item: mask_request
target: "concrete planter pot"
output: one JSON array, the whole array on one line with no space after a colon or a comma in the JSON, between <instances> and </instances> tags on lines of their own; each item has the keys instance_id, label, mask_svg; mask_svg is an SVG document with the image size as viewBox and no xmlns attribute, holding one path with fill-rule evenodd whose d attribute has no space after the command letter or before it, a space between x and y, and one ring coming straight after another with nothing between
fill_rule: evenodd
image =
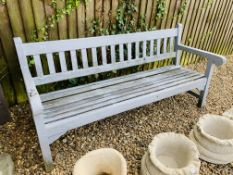
<instances>
[{"instance_id":1,"label":"concrete planter pot","mask_svg":"<svg viewBox=\"0 0 233 175\"><path fill-rule=\"evenodd\" d=\"M222 116L207 114L199 119L198 123L196 124L190 134L190 139L196 144L198 149L200 153L200 158L208 162L214 163L217 164L226 164L232 162L233 162L233 121L228 118Z\"/></svg>"},{"instance_id":2,"label":"concrete planter pot","mask_svg":"<svg viewBox=\"0 0 233 175\"><path fill-rule=\"evenodd\" d=\"M223 113L223 116L225 116L231 119L232 121L233 119L233 106L232 108L228 110Z\"/></svg>"},{"instance_id":3,"label":"concrete planter pot","mask_svg":"<svg viewBox=\"0 0 233 175\"><path fill-rule=\"evenodd\" d=\"M154 166L150 159L150 156L148 151L143 157L141 163L141 175L154 175L152 174L160 175L164 175L164 173L160 171L157 167Z\"/></svg>"},{"instance_id":4,"label":"concrete planter pot","mask_svg":"<svg viewBox=\"0 0 233 175\"><path fill-rule=\"evenodd\" d=\"M150 175L158 174L165 175L174 175L172 174L181 175L194 175L199 174L200 165L199 154L195 144L186 137L184 135L172 133L163 133L155 136L153 140L149 146L149 151L144 157L142 161L142 173L147 171Z\"/></svg>"},{"instance_id":5,"label":"concrete planter pot","mask_svg":"<svg viewBox=\"0 0 233 175\"><path fill-rule=\"evenodd\" d=\"M103 148L101 149L95 150L88 153L84 156L79 159L74 166L73 175L127 175L127 165L126 161L122 155L121 153L120 153L116 150L109 148Z\"/></svg>"}]
</instances>

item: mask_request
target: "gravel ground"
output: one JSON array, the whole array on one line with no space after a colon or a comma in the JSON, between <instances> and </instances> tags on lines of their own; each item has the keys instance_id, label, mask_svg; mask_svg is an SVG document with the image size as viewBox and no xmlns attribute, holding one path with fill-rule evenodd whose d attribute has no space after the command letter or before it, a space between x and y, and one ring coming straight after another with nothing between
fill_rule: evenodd
<instances>
[{"instance_id":1,"label":"gravel ground","mask_svg":"<svg viewBox=\"0 0 233 175\"><path fill-rule=\"evenodd\" d=\"M192 127L201 115L208 113L221 114L233 105L233 57L228 57L228 63L221 67L215 69L206 107L205 109L200 109L196 107L197 99L188 94L182 94L139 108L118 115L71 131L52 144L52 153L55 164L54 170L48 174L58 175L59 174L71 174L75 162L83 155L89 151L104 147L111 147L120 151L126 158L128 165L128 175L138 175L140 168L140 161L154 135L163 132L171 131L188 135ZM28 104L11 107L12 121L0 127L0 152L6 152L11 154L15 163L16 174L45 174L42 159L41 152L38 144L38 140ZM233 174L233 164L221 165L215 165L202 161L201 172L202 175L210 174L213 175L226 175ZM191 66L193 69L203 70L203 63Z\"/></svg>"}]
</instances>

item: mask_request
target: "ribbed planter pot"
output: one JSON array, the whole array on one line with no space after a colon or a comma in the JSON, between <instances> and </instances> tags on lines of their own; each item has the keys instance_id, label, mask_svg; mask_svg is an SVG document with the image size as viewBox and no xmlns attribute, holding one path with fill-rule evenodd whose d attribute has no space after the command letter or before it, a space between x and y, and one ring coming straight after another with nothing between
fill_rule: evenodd
<instances>
[{"instance_id":1,"label":"ribbed planter pot","mask_svg":"<svg viewBox=\"0 0 233 175\"><path fill-rule=\"evenodd\" d=\"M150 175L148 168L149 165L147 164L148 156L149 158L148 154L149 156L148 152L146 153L145 153L141 161L141 175Z\"/></svg>"},{"instance_id":2,"label":"ribbed planter pot","mask_svg":"<svg viewBox=\"0 0 233 175\"><path fill-rule=\"evenodd\" d=\"M223 116L225 116L231 119L232 121L233 119L233 106L232 108L228 110L223 113Z\"/></svg>"},{"instance_id":3,"label":"ribbed planter pot","mask_svg":"<svg viewBox=\"0 0 233 175\"><path fill-rule=\"evenodd\" d=\"M152 175L156 174L163 175L174 175L172 174L181 175L194 175L199 174L200 165L199 154L195 144L183 135L174 133L162 133L155 136L153 140L149 146L149 151L144 156L142 160L142 164L141 171L142 175L148 175L146 174Z\"/></svg>"},{"instance_id":4,"label":"ribbed planter pot","mask_svg":"<svg viewBox=\"0 0 233 175\"><path fill-rule=\"evenodd\" d=\"M217 164L226 164L232 162L233 162L233 121L228 118L222 116L207 114L200 118L196 125L194 127L190 134L190 138L196 145L200 153L200 158L208 162L214 163Z\"/></svg>"},{"instance_id":5,"label":"ribbed planter pot","mask_svg":"<svg viewBox=\"0 0 233 175\"><path fill-rule=\"evenodd\" d=\"M88 153L84 156L79 159L74 166L73 175L127 175L127 165L126 161L122 155L122 154L117 151L117 150L109 148L103 148L101 149L95 150Z\"/></svg>"}]
</instances>

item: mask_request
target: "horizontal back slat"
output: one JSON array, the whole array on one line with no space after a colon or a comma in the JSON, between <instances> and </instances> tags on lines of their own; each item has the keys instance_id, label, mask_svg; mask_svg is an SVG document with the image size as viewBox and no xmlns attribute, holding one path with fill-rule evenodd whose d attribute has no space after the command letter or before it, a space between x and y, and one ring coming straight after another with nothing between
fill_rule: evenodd
<instances>
[{"instance_id":1,"label":"horizontal back slat","mask_svg":"<svg viewBox=\"0 0 233 175\"><path fill-rule=\"evenodd\" d=\"M54 41L49 41L34 43L27 43L23 44L23 47L25 56L35 55L38 54L51 53L65 51L75 50L87 48L100 47L110 45L116 45L123 44L127 42L145 41L146 40L156 39L168 37L172 37L177 36L178 32L177 33L177 28L173 28L175 29L170 29L154 31L142 32L127 34L114 35L104 36L94 37L75 39L64 40Z\"/></svg>"}]
</instances>

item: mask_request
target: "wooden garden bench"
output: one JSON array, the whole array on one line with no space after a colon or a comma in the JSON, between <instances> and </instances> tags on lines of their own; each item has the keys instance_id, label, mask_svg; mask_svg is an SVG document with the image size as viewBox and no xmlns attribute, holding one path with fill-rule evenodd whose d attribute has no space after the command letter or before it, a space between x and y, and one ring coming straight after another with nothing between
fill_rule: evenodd
<instances>
[{"instance_id":1,"label":"wooden garden bench","mask_svg":"<svg viewBox=\"0 0 233 175\"><path fill-rule=\"evenodd\" d=\"M204 106L210 82L214 64L218 66L223 64L227 61L224 57L198 49L183 45L180 43L182 32L182 26L179 24L177 28L162 30L142 32L127 34L105 36L53 41L40 42L34 43L23 43L19 37L14 38L20 65L25 83L32 112L36 127L45 164L48 170L52 162L52 158L50 148L51 144L67 131L116 114L151 103L178 94L185 92L189 92L199 98L199 106ZM80 77L132 67L161 60L169 59L172 58L171 65L156 69L143 71L83 85L65 89L43 94L39 94L37 90L37 86ZM207 69L204 75L195 71L180 67L180 58L181 50L193 53L208 59ZM32 76L27 59L29 56L34 58L36 76ZM54 57L55 52L59 57L58 62L60 66L59 71L55 65ZM49 73L45 74L42 62L46 60ZM198 89L201 94L193 93L192 89ZM67 52L70 57L67 59Z\"/></svg>"}]
</instances>

